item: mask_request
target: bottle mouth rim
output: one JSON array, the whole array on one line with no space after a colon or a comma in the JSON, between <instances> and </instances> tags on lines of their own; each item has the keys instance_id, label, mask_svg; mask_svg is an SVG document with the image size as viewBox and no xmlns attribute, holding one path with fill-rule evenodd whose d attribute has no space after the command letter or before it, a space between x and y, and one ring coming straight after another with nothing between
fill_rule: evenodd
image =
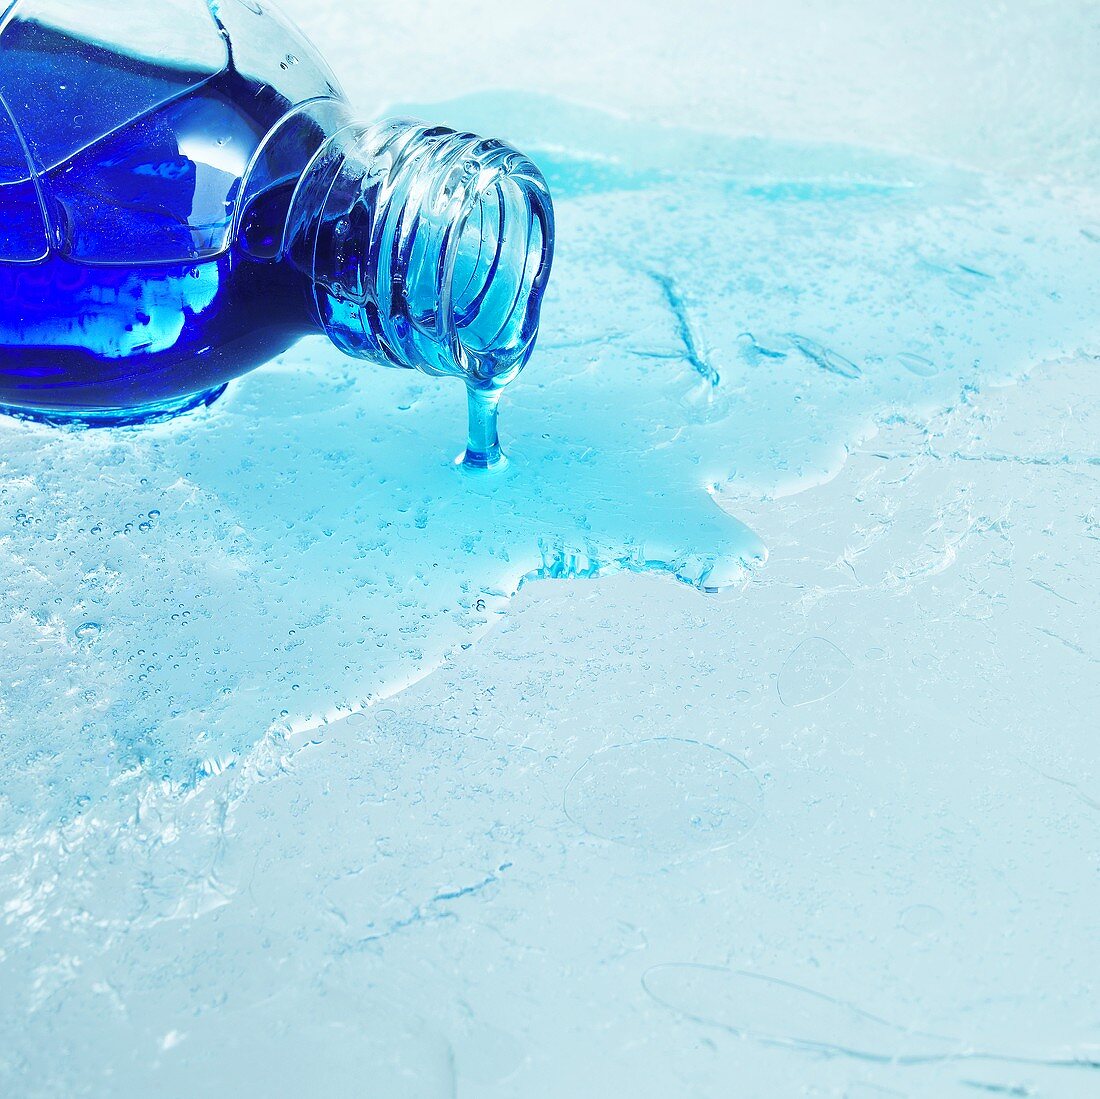
<instances>
[{"instance_id":1,"label":"bottle mouth rim","mask_svg":"<svg viewBox=\"0 0 1100 1099\"><path fill-rule=\"evenodd\" d=\"M535 164L522 154L499 142L480 142L475 156L464 159L459 170L468 180L456 189L456 211L448 231L440 265L437 325L468 384L476 388L499 388L513 379L529 359L537 336L542 302L551 269L554 232L553 207L547 184Z\"/></svg>"},{"instance_id":2,"label":"bottle mouth rim","mask_svg":"<svg viewBox=\"0 0 1100 1099\"><path fill-rule=\"evenodd\" d=\"M554 211L547 183L532 161L505 143L405 119L390 119L370 125L350 124L326 141L298 185L290 218L288 255L311 279L318 321L333 341L348 353L389 365L413 367L432 375L459 376L474 390L499 390L520 372L533 350L554 250Z\"/></svg>"},{"instance_id":3,"label":"bottle mouth rim","mask_svg":"<svg viewBox=\"0 0 1100 1099\"><path fill-rule=\"evenodd\" d=\"M376 163L386 178L379 191L386 196L384 215L378 226L377 266L382 320L391 344L407 362L431 374L459 375L474 389L499 389L517 375L530 357L538 330L540 311L552 261L554 230L552 201L545 180L533 162L506 143L404 120L383 123Z\"/></svg>"}]
</instances>

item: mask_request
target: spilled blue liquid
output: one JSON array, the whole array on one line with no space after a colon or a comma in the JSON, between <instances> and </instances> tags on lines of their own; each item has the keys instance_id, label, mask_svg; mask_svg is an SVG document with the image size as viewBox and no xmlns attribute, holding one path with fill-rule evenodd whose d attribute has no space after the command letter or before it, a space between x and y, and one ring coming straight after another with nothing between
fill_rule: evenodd
<instances>
[{"instance_id":1,"label":"spilled blue liquid","mask_svg":"<svg viewBox=\"0 0 1100 1099\"><path fill-rule=\"evenodd\" d=\"M766 557L766 547L725 509L739 490L785 494L835 475L849 448L887 418L957 404L971 388L1012 380L1040 360L1097 347L1094 301L1100 250L1069 199L945 166L842 146L812 146L637 126L555 101L489 95L435 108L432 116L476 130L510 133L545 167L559 210L559 254L538 354L501 404L507 467L481 475L456 465L455 426L464 416L462 387L403 373L367 370L315 339L232 386L216 405L173 423L112 433L64 431L10 421L0 425L0 501L11 532L0 544L0 572L13 614L0 630L5 736L6 812L67 818L150 780L189 783L229 766L270 730L294 731L375 702L433 669L450 651L474 645L524 579L657 569L705 591L729 589Z\"/></svg>"}]
</instances>

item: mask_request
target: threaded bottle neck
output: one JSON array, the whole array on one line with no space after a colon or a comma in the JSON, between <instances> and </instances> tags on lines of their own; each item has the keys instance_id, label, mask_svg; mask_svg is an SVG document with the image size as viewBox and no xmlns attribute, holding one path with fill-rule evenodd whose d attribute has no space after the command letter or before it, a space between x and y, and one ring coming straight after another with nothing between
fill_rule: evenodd
<instances>
[{"instance_id":1,"label":"threaded bottle neck","mask_svg":"<svg viewBox=\"0 0 1100 1099\"><path fill-rule=\"evenodd\" d=\"M312 279L317 318L334 342L346 352L388 365L417 368L429 374L462 376L473 389L498 390L520 372L533 350L553 249L553 208L544 179L529 159L503 143L407 120L389 120L372 125L352 125L331 137L304 174L292 204L287 238L289 258Z\"/></svg>"}]
</instances>

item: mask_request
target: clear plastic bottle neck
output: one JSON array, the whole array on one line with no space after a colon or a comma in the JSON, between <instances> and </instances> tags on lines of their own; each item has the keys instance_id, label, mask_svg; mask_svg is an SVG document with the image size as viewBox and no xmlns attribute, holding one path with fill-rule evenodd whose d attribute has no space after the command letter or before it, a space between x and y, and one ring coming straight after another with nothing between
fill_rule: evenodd
<instances>
[{"instance_id":1,"label":"clear plastic bottle neck","mask_svg":"<svg viewBox=\"0 0 1100 1099\"><path fill-rule=\"evenodd\" d=\"M318 322L344 352L386 364L464 378L471 390L497 394L523 368L533 348L553 251L553 209L546 183L533 162L504 143L407 120L388 120L378 124L348 126L328 139L303 176L292 204L287 237L289 258L311 279Z\"/></svg>"}]
</instances>

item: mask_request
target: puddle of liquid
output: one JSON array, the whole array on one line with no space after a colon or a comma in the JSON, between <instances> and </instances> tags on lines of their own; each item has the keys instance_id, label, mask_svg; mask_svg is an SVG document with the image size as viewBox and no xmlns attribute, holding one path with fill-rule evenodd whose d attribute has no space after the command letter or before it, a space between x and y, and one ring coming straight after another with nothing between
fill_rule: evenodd
<instances>
[{"instance_id":1,"label":"puddle of liquid","mask_svg":"<svg viewBox=\"0 0 1100 1099\"><path fill-rule=\"evenodd\" d=\"M588 576L615 569L664 571L702 590L729 588L766 555L759 539L718 505L731 487L779 494L820 482L838 471L850 446L894 410L953 405L965 388L1014 377L1045 356L1097 345L1093 288L1100 280L1100 251L1084 233L1075 209L1041 191L875 151L649 128L555 101L497 94L411 112L510 137L532 152L549 177L558 209L558 252L539 351L501 403L506 467L484 476L456 464L465 398L462 386L364 366L313 340L232 386L221 402L171 424L110 432L79 432L0 422L0 578L10 611L0 630L2 749L9 811L65 818L149 780L190 783L243 754L270 730L302 729L386 697L437 666L449 651L475 644L525 577Z\"/></svg>"},{"instance_id":2,"label":"puddle of liquid","mask_svg":"<svg viewBox=\"0 0 1100 1099\"><path fill-rule=\"evenodd\" d=\"M853 674L853 664L846 654L831 642L819 637L811 637L801 642L788 656L780 672L777 686L782 703L791 707L807 705L833 695L845 685Z\"/></svg>"}]
</instances>

